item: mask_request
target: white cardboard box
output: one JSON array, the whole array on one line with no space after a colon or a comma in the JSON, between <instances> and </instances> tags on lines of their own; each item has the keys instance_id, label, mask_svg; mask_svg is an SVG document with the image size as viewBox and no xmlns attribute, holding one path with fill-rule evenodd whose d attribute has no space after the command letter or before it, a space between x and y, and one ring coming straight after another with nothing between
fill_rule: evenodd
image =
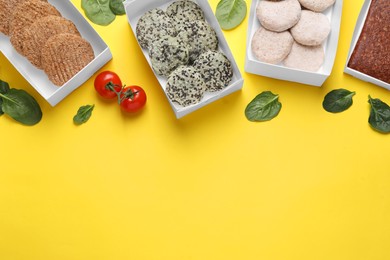
<instances>
[{"instance_id":1,"label":"white cardboard box","mask_svg":"<svg viewBox=\"0 0 390 260\"><path fill-rule=\"evenodd\" d=\"M390 90L390 84L358 71L348 67L348 63L356 45L361 33L368 13L371 2L371 0L365 0L359 15L357 21L352 39L350 48L346 64L345 65L344 72L364 81L369 82L382 87Z\"/></svg>"},{"instance_id":2,"label":"white cardboard box","mask_svg":"<svg viewBox=\"0 0 390 260\"><path fill-rule=\"evenodd\" d=\"M232 63L233 71L233 78L229 86L222 90L214 93L210 93L206 92L203 98L199 103L185 107L183 107L173 102L167 97L168 100L177 118L180 118L203 107L208 104L225 96L242 88L243 84L243 79L228 45L224 37L223 33L215 16L207 0L197 0L193 2L196 2L204 12L206 20L216 32L219 40L219 50L223 52ZM128 21L135 36L136 34L136 26L139 19L144 13L154 8L158 8L165 10L168 5L175 1L169 0L162 0L158 1L154 0L128 0L124 2ZM165 93L167 78L155 74L156 77ZM150 66L151 64L147 50L143 50L145 56Z\"/></svg>"},{"instance_id":3,"label":"white cardboard box","mask_svg":"<svg viewBox=\"0 0 390 260\"><path fill-rule=\"evenodd\" d=\"M62 15L64 17L70 20L75 24L81 35L85 39L92 45L95 55L95 59L87 65L87 66L61 87L54 85L48 78L44 71L38 69L31 64L28 59L18 53L12 46L8 37L1 33L0 34L0 50L20 73L42 97L47 100L50 105L54 106L86 81L98 70L110 60L112 59L112 55L108 47L89 23L85 19L70 1L58 0L49 0L48 2L57 8Z\"/></svg>"},{"instance_id":4,"label":"white cardboard box","mask_svg":"<svg viewBox=\"0 0 390 260\"><path fill-rule=\"evenodd\" d=\"M245 71L250 73L269 77L284 80L306 84L314 86L321 86L331 73L333 66L337 49L339 36L341 17L343 0L337 0L333 6L327 9L324 13L327 16L331 23L331 31L329 36L323 45L325 52L325 60L321 68L316 72L310 72L288 68L280 64L276 65L265 63L258 60L257 59L252 52L251 45L252 38L256 31L261 26L256 16L256 9L258 2L264 0L253 0L250 9L250 15L248 23L245 69Z\"/></svg>"}]
</instances>

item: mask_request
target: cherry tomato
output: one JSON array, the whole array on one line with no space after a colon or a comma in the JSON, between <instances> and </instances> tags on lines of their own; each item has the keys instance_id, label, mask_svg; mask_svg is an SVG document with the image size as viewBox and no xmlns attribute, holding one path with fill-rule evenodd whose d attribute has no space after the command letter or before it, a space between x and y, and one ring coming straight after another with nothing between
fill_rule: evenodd
<instances>
[{"instance_id":1,"label":"cherry tomato","mask_svg":"<svg viewBox=\"0 0 390 260\"><path fill-rule=\"evenodd\" d=\"M109 71L104 71L97 75L95 79L94 84L95 89L99 94L102 97L106 99L113 99L118 97L118 96L115 91L120 92L122 87L122 83L119 77L116 73Z\"/></svg>"},{"instance_id":2,"label":"cherry tomato","mask_svg":"<svg viewBox=\"0 0 390 260\"><path fill-rule=\"evenodd\" d=\"M145 106L147 98L145 91L139 86L137 86L133 85L135 86L131 86L125 87L122 91L120 105L121 109L125 112L132 113L136 112L140 110Z\"/></svg>"}]
</instances>

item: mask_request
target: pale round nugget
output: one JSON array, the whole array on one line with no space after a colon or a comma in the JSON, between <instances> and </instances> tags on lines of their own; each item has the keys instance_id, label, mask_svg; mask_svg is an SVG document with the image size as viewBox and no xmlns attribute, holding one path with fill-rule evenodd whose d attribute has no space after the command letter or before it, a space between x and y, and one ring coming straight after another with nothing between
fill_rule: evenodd
<instances>
[{"instance_id":1,"label":"pale round nugget","mask_svg":"<svg viewBox=\"0 0 390 260\"><path fill-rule=\"evenodd\" d=\"M11 15L10 23L9 24L10 40L15 49L20 53L22 53L22 44L24 40L22 34L23 29L29 26L34 23L38 19L49 15L62 16L57 9L49 3L43 1L37 0L27 0L21 2L17 4L14 10Z\"/></svg>"},{"instance_id":2,"label":"pale round nugget","mask_svg":"<svg viewBox=\"0 0 390 260\"><path fill-rule=\"evenodd\" d=\"M178 38L167 35L158 40L151 43L149 50L149 55L153 69L158 75L167 76L175 69L179 66L188 63L189 57L189 46Z\"/></svg>"},{"instance_id":3,"label":"pale round nugget","mask_svg":"<svg viewBox=\"0 0 390 260\"><path fill-rule=\"evenodd\" d=\"M309 46L314 46L322 44L325 41L329 34L331 29L330 21L324 14L315 12L308 10L303 10L299 22L295 26L290 29L291 33L294 38L298 43Z\"/></svg>"},{"instance_id":4,"label":"pale round nugget","mask_svg":"<svg viewBox=\"0 0 390 260\"><path fill-rule=\"evenodd\" d=\"M323 46L319 45L320 46L305 46L298 43L294 42L290 53L283 62L286 67L288 67L308 71L314 72L319 70L324 61L325 56Z\"/></svg>"},{"instance_id":5,"label":"pale round nugget","mask_svg":"<svg viewBox=\"0 0 390 260\"><path fill-rule=\"evenodd\" d=\"M22 42L22 54L27 57L32 64L38 68L42 69L41 60L41 51L42 47L51 36L62 33L69 33L73 34L80 35L79 32L73 22L62 17L58 16L47 16L39 19L31 25L27 27L22 30L22 39L24 39Z\"/></svg>"},{"instance_id":6,"label":"pale round nugget","mask_svg":"<svg viewBox=\"0 0 390 260\"><path fill-rule=\"evenodd\" d=\"M277 64L281 62L289 53L291 49L292 45L294 41L292 36L288 31L280 32L274 32L266 29L261 26L255 33L252 39L251 46L252 51L256 58L262 62L273 64Z\"/></svg>"},{"instance_id":7,"label":"pale round nugget","mask_svg":"<svg viewBox=\"0 0 390 260\"><path fill-rule=\"evenodd\" d=\"M270 1L263 0L259 2L256 11L257 17L263 27L269 30L277 32L281 32L286 30L292 27L299 21L301 14L301 7L298 0L271 1Z\"/></svg>"},{"instance_id":8,"label":"pale round nugget","mask_svg":"<svg viewBox=\"0 0 390 260\"><path fill-rule=\"evenodd\" d=\"M193 65L196 70L199 71L207 87L207 91L213 92L221 90L228 86L232 79L233 75L233 71L231 62L228 59L222 52L218 51L208 51L201 54L195 61Z\"/></svg>"},{"instance_id":9,"label":"pale round nugget","mask_svg":"<svg viewBox=\"0 0 390 260\"><path fill-rule=\"evenodd\" d=\"M194 2L190 0L181 0L183 1L178 1L174 2L167 7L166 12L167 15L170 16L175 23L176 28L177 28L184 22L186 22L196 20L205 20L203 11L199 6L199 5Z\"/></svg>"},{"instance_id":10,"label":"pale round nugget","mask_svg":"<svg viewBox=\"0 0 390 260\"><path fill-rule=\"evenodd\" d=\"M217 50L219 42L217 35L215 31L207 22L200 20L196 20L194 21L186 22L179 28L177 36L190 45L190 64L202 53L208 50Z\"/></svg>"},{"instance_id":11,"label":"pale round nugget","mask_svg":"<svg viewBox=\"0 0 390 260\"><path fill-rule=\"evenodd\" d=\"M300 4L304 7L310 10L317 12L322 12L324 11L335 3L335 0L299 0Z\"/></svg>"},{"instance_id":12,"label":"pale round nugget","mask_svg":"<svg viewBox=\"0 0 390 260\"><path fill-rule=\"evenodd\" d=\"M191 66L179 66L176 70L172 72L167 81L166 88L166 93L171 101L185 107L191 105L201 102L200 101L203 97L206 87L201 75L196 69Z\"/></svg>"},{"instance_id":13,"label":"pale round nugget","mask_svg":"<svg viewBox=\"0 0 390 260\"><path fill-rule=\"evenodd\" d=\"M167 35L174 36L176 35L176 30L172 21L168 15L161 9L157 8L150 10L141 16L137 23L136 28L136 34L138 41L142 48L146 49L149 47L150 43L161 38L161 36Z\"/></svg>"},{"instance_id":14,"label":"pale round nugget","mask_svg":"<svg viewBox=\"0 0 390 260\"><path fill-rule=\"evenodd\" d=\"M48 77L55 85L60 86L64 84L94 59L94 53L91 44L79 36L74 34L65 33L52 36L47 41L41 52L41 59L43 68Z\"/></svg>"},{"instance_id":15,"label":"pale round nugget","mask_svg":"<svg viewBox=\"0 0 390 260\"><path fill-rule=\"evenodd\" d=\"M6 35L9 35L9 25L11 17L11 15L15 6L21 1L17 0L0 0L0 32ZM43 1L48 2L45 0L40 0Z\"/></svg>"}]
</instances>

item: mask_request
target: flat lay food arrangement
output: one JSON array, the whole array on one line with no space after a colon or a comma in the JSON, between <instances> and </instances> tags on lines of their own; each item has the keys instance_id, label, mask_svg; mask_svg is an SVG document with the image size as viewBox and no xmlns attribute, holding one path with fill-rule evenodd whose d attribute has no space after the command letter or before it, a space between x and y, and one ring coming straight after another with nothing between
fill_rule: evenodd
<instances>
[{"instance_id":1,"label":"flat lay food arrangement","mask_svg":"<svg viewBox=\"0 0 390 260\"><path fill-rule=\"evenodd\" d=\"M144 51L155 74L163 78L160 82L168 98L175 106L186 107L200 103L206 92L214 94L228 87L232 81L234 73L232 62L219 47L219 36L207 20L203 8L195 2L186 0L167 2L164 10L159 7L151 7L157 4L152 1L138 4L149 9L139 17L133 29L140 46ZM260 25L252 36L248 50L262 63L279 64L288 68L304 71L315 72L322 68L325 58L324 44L331 31L331 22L324 12L335 5L335 0L322 1L290 0L275 1L259 0L252 7L252 14ZM2 28L2 33L10 37L10 43L17 52L28 59L31 64L44 71L51 82L58 86L62 86L78 73L96 57L90 43L84 39L73 22L63 17L56 7L45 1L37 0L30 0L17 5L11 16L4 15L11 9L11 3L4 2ZM372 50L366 40L359 40L347 66L387 82L388 57L380 54L387 51L386 46L388 34L371 30L371 24L376 22L375 12L385 13L384 21L388 21L386 13L387 4L374 3L371 7L361 38L368 39L364 34L384 35L374 40L380 44L380 49ZM92 1L82 1L81 5L88 19L95 24L106 26L112 23L117 15L124 15L126 6L122 1L107 1L103 3ZM237 3L233 1L232 10L239 9L240 13L231 12L232 19L238 19L236 26L245 18L246 8L242 7L242 1ZM120 91L114 89L110 80L106 86L100 87L118 98L118 104L122 103ZM261 114L265 110L270 111L267 106L251 106ZM217 11L226 9L226 1L220 1ZM223 25L222 14L213 20L213 26L217 25L216 20ZM374 54L366 62L368 54L358 55L369 51ZM209 8L207 19L214 18ZM369 67L359 67L362 62L368 63ZM134 10L131 2L136 2L131 0L127 8ZM380 117L387 124L388 117ZM242 79L237 88L242 87ZM382 63L375 65L378 60Z\"/></svg>"},{"instance_id":2,"label":"flat lay food arrangement","mask_svg":"<svg viewBox=\"0 0 390 260\"><path fill-rule=\"evenodd\" d=\"M389 230L390 174L386 163L390 137L390 0L111 0L0 0L0 126L3 134L0 182L0 245L0 259L329 259L388 259ZM358 225L362 231L359 239L351 239ZM126 245L132 245L133 250L125 250Z\"/></svg>"}]
</instances>

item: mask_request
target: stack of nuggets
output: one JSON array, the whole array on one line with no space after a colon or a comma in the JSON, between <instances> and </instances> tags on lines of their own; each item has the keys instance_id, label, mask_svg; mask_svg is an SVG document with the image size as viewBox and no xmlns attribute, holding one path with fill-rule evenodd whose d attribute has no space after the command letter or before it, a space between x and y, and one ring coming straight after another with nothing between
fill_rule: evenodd
<instances>
[{"instance_id":1,"label":"stack of nuggets","mask_svg":"<svg viewBox=\"0 0 390 260\"><path fill-rule=\"evenodd\" d=\"M90 43L83 39L73 22L63 17L55 7L46 1L42 0L28 0L20 2L17 0L0 0L0 32L10 37L10 41L17 52L24 56L36 67L45 71L50 81L57 86L62 86L70 79L94 59L94 53Z\"/></svg>"},{"instance_id":2,"label":"stack of nuggets","mask_svg":"<svg viewBox=\"0 0 390 260\"><path fill-rule=\"evenodd\" d=\"M324 50L322 45L329 35L331 29L329 20L322 12L334 4L336 0L260 0L256 9L256 15L261 25L254 35L251 44L252 51L258 60L272 64L283 64L284 66L301 70L314 72L319 70L323 63L325 56Z\"/></svg>"},{"instance_id":3,"label":"stack of nuggets","mask_svg":"<svg viewBox=\"0 0 390 260\"><path fill-rule=\"evenodd\" d=\"M219 91L228 86L233 76L233 69L231 63L223 53L218 50L219 42L215 31L205 20L204 14L202 10L195 2L188 0L172 2L166 9L166 11L156 8L145 13L139 20L136 27L136 35L139 43L142 48L148 51L152 68L156 74L167 78L166 91L167 96L174 102L184 107L200 102L206 92L214 92Z\"/></svg>"}]
</instances>

